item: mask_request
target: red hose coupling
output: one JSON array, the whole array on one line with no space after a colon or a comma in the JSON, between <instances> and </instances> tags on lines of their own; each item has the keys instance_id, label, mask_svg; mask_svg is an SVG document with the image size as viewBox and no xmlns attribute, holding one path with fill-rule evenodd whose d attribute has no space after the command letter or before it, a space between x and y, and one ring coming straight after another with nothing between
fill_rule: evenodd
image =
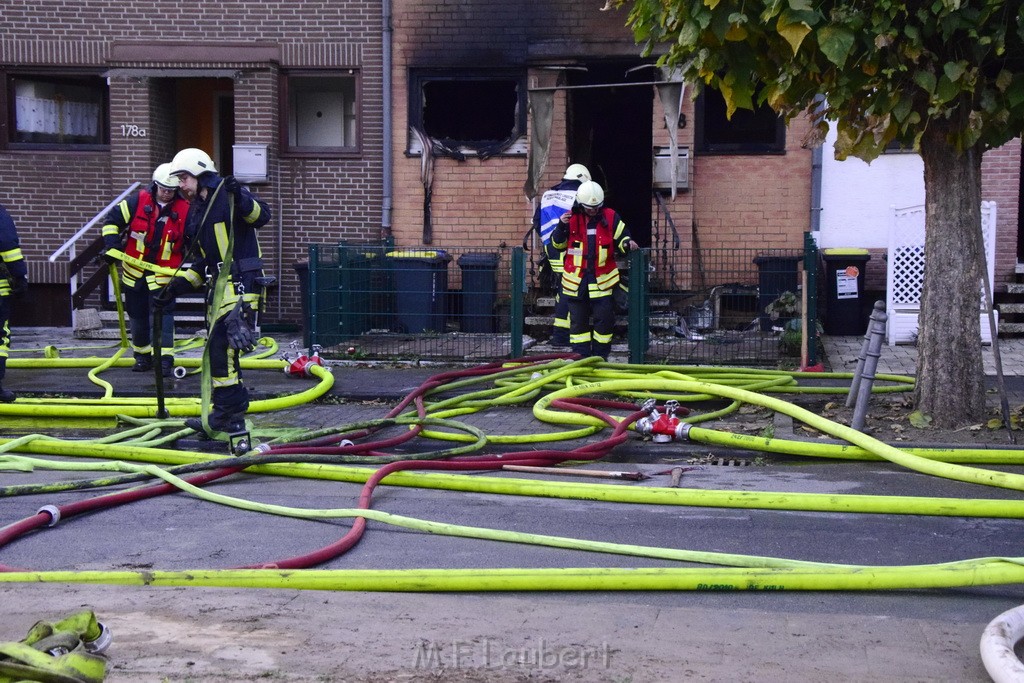
<instances>
[{"instance_id":1,"label":"red hose coupling","mask_svg":"<svg viewBox=\"0 0 1024 683\"><path fill-rule=\"evenodd\" d=\"M636 430L643 434L651 434L653 441L660 443L668 442L674 439L687 439L691 425L680 420L676 415L679 410L679 404L675 401L670 401L666 403L664 414L658 411L653 399L649 399L642 408L648 412L647 416L636 421Z\"/></svg>"},{"instance_id":2,"label":"red hose coupling","mask_svg":"<svg viewBox=\"0 0 1024 683\"><path fill-rule=\"evenodd\" d=\"M323 362L319 355L309 356L304 355L298 357L287 366L284 371L288 376L303 377L312 375L312 367L316 365L323 367Z\"/></svg>"}]
</instances>

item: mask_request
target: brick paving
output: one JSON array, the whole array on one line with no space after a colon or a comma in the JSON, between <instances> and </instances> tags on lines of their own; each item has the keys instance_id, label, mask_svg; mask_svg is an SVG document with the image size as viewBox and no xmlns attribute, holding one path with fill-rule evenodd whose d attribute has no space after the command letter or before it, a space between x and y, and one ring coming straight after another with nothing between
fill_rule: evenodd
<instances>
[{"instance_id":1,"label":"brick paving","mask_svg":"<svg viewBox=\"0 0 1024 683\"><path fill-rule=\"evenodd\" d=\"M822 338L826 358L833 371L854 371L865 339L860 336L851 336L845 337L827 336ZM917 370L917 348L913 345L888 345L883 342L877 372L889 374L915 375ZM1004 377L1024 377L1024 338L1000 338L997 343ZM984 345L981 350L986 376L996 376L995 353L991 345Z\"/></svg>"}]
</instances>

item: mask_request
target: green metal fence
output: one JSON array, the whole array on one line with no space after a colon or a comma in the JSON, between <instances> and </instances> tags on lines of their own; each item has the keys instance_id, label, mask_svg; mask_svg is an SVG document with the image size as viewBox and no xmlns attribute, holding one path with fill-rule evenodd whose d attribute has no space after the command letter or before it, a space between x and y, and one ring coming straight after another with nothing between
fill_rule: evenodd
<instances>
[{"instance_id":1,"label":"green metal fence","mask_svg":"<svg viewBox=\"0 0 1024 683\"><path fill-rule=\"evenodd\" d=\"M543 270L535 255L520 248L486 249L472 247L405 248L379 243L310 244L308 264L297 264L304 294L303 321L306 345L320 345L329 357L406 360L485 361L570 350L548 346L555 297L549 278L537 277ZM808 314L814 319L817 261L813 240L808 240L804 251L753 249L703 250L674 249L634 251L620 263L624 284L617 296L617 324L611 360L636 363L777 365L798 363L800 350L799 310L793 304L803 299L801 262L808 262ZM807 347L809 365L816 361L816 338Z\"/></svg>"}]
</instances>

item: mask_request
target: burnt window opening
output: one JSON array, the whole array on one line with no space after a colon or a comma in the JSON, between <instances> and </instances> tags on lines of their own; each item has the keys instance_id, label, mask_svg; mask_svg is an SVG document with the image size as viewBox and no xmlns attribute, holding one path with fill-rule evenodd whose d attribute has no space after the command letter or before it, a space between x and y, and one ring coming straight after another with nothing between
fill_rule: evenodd
<instances>
[{"instance_id":1,"label":"burnt window opening","mask_svg":"<svg viewBox=\"0 0 1024 683\"><path fill-rule=\"evenodd\" d=\"M36 74L9 74L6 79L4 100L8 134L5 142L12 148L96 148L109 146L109 97L106 79L97 75Z\"/></svg>"},{"instance_id":2,"label":"burnt window opening","mask_svg":"<svg viewBox=\"0 0 1024 683\"><path fill-rule=\"evenodd\" d=\"M411 82L409 124L435 141L435 153L447 153L457 157L460 149L474 150L485 157L503 151L524 134L526 129L524 96L525 86L522 74L505 72L495 73L458 74L431 72L423 72L413 76ZM409 151L413 153L420 151L417 144L412 144ZM410 143L417 143L414 135Z\"/></svg>"},{"instance_id":3,"label":"burnt window opening","mask_svg":"<svg viewBox=\"0 0 1024 683\"><path fill-rule=\"evenodd\" d=\"M698 97L696 104L697 124L695 144L698 152L705 154L781 154L785 152L785 124L783 119L766 104L757 105L754 110L737 109L730 120L726 115L726 103L721 93L711 88L704 88Z\"/></svg>"}]
</instances>

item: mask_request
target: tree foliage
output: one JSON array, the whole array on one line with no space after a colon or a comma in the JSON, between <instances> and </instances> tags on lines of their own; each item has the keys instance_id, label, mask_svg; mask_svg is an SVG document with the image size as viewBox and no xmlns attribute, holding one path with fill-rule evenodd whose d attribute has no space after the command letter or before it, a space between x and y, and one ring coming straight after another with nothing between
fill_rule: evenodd
<instances>
[{"instance_id":1,"label":"tree foliage","mask_svg":"<svg viewBox=\"0 0 1024 683\"><path fill-rule=\"evenodd\" d=\"M836 157L854 156L870 162L893 141L915 147L927 125L936 120L957 121L945 140L957 152L996 147L1019 135L1024 127L1024 5L1016 0L635 0L616 0L616 5L631 5L627 22L647 53L662 52L658 63L680 67L689 80L703 83L722 91L730 113L765 102L788 119L809 110L815 124L812 136L822 140L831 119L837 126Z\"/></svg>"}]
</instances>

